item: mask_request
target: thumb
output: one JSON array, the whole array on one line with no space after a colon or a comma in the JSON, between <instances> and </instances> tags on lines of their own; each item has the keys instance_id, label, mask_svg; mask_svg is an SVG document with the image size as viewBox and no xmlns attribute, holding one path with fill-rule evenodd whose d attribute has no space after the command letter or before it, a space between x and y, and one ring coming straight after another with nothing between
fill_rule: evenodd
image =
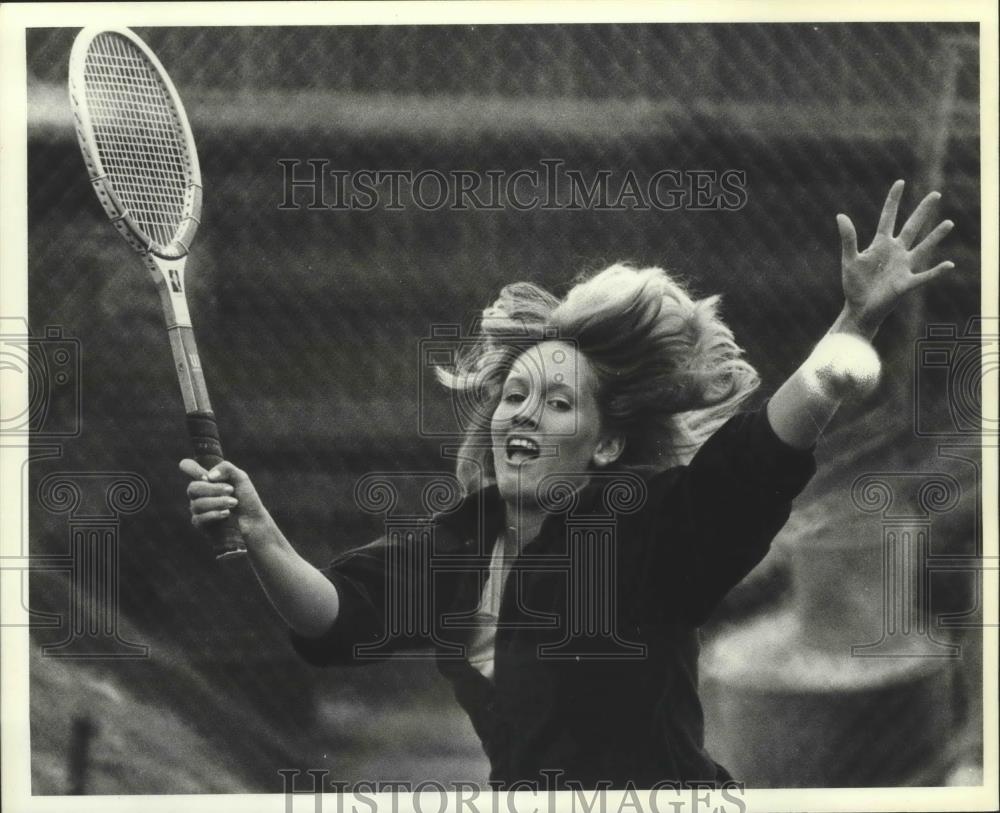
<instances>
[{"instance_id":1,"label":"thumb","mask_svg":"<svg viewBox=\"0 0 1000 813\"><path fill-rule=\"evenodd\" d=\"M244 480L248 479L246 473L230 462L225 460L218 463L209 469L205 478L211 482L228 482L234 485L238 484Z\"/></svg>"},{"instance_id":2,"label":"thumb","mask_svg":"<svg viewBox=\"0 0 1000 813\"><path fill-rule=\"evenodd\" d=\"M843 214L838 214L836 219L841 240L842 260L845 264L854 260L858 256L857 247L857 237L855 229L852 222L849 217Z\"/></svg>"},{"instance_id":3,"label":"thumb","mask_svg":"<svg viewBox=\"0 0 1000 813\"><path fill-rule=\"evenodd\" d=\"M193 480L205 479L209 472L193 459L187 458L180 461L179 468L181 472L185 474Z\"/></svg>"}]
</instances>

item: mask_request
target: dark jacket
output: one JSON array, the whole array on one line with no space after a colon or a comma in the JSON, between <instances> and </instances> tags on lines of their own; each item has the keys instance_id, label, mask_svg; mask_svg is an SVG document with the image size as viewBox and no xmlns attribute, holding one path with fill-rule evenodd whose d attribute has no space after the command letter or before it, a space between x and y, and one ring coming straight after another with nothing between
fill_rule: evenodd
<instances>
[{"instance_id":1,"label":"dark jacket","mask_svg":"<svg viewBox=\"0 0 1000 813\"><path fill-rule=\"evenodd\" d=\"M496 641L494 682L486 680L463 656L495 540L503 521L503 506L495 487L469 496L455 510L426 522L387 528L387 536L337 558L325 571L339 591L339 619L325 635L311 640L291 634L297 651L312 664L359 663L422 649L433 649L440 669L470 717L491 763L491 781L504 785L520 781L587 787L651 787L660 782L719 782L730 778L704 751L702 711L697 692L698 628L725 595L761 560L790 513L790 503L816 471L812 453L790 449L774 435L763 409L734 416L705 443L689 464L643 478L632 475L599 476L573 497L570 489L551 489L550 512L537 537L525 546L504 587Z\"/></svg>"}]
</instances>

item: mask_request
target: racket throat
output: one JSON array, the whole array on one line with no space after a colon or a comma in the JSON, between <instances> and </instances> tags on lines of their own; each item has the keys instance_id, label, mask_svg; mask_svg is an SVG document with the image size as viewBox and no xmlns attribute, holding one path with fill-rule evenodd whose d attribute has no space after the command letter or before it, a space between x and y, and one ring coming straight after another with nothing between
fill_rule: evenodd
<instances>
[{"instance_id":1,"label":"racket throat","mask_svg":"<svg viewBox=\"0 0 1000 813\"><path fill-rule=\"evenodd\" d=\"M166 260L147 253L143 259L154 278L161 301L174 362L186 413L211 413L212 409L197 347L187 303L184 272L186 257L175 260Z\"/></svg>"},{"instance_id":2,"label":"racket throat","mask_svg":"<svg viewBox=\"0 0 1000 813\"><path fill-rule=\"evenodd\" d=\"M187 256L171 260L164 259L151 254L146 254L143 259L154 280L160 296L167 327L182 326L191 327L191 320L186 295L185 269Z\"/></svg>"}]
</instances>

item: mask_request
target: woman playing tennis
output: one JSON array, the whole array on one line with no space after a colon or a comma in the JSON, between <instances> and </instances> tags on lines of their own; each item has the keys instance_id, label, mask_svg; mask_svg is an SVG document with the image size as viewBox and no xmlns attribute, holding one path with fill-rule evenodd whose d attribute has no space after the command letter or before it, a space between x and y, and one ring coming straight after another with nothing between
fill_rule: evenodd
<instances>
[{"instance_id":1,"label":"woman playing tennis","mask_svg":"<svg viewBox=\"0 0 1000 813\"><path fill-rule=\"evenodd\" d=\"M457 509L438 515L426 525L432 559L405 554L420 541L386 537L342 555L321 571L298 555L264 508L248 475L227 461L207 472L192 460L182 461L194 524L203 526L235 513L262 588L291 629L292 643L304 658L316 664L347 664L416 648L431 649L483 742L496 788L542 782L544 787L663 787L666 783L725 782L731 777L704 752L702 713L697 691L698 628L728 591L759 563L815 469L812 447L844 397L871 388L879 366L867 342L903 295L955 267L949 261L932 266L931 251L954 225L944 220L920 239L940 195L928 194L894 236L903 182L892 185L871 245L859 254L851 220L840 214L844 309L813 354L758 411L739 411L758 378L716 312L716 298L695 301L661 269L616 265L576 285L562 301L529 283L510 284L484 313L482 338L453 371L441 372L442 382L485 405L470 422L457 473L466 495ZM613 547L599 565L566 561L593 554L594 544L575 544L571 517L608 516L614 517ZM387 608L393 595L427 595L430 625L392 623ZM579 620L592 608L606 609L613 605L602 635ZM591 574L586 584L572 583L578 573Z\"/></svg>"}]
</instances>

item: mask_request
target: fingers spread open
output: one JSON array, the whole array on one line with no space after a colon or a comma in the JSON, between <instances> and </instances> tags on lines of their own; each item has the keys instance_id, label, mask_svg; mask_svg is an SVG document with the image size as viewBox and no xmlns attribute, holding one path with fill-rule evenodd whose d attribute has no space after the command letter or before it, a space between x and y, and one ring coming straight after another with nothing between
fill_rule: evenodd
<instances>
[{"instance_id":1,"label":"fingers spread open","mask_svg":"<svg viewBox=\"0 0 1000 813\"><path fill-rule=\"evenodd\" d=\"M923 199L904 224L898 236L899 239L906 248L910 248L923 228L933 208L941 196L937 191L928 194Z\"/></svg>"},{"instance_id":2,"label":"fingers spread open","mask_svg":"<svg viewBox=\"0 0 1000 813\"><path fill-rule=\"evenodd\" d=\"M855 229L852 222L849 217L840 213L837 217L838 228L840 233L842 249L842 261L845 263L853 261L857 256L857 237Z\"/></svg>"},{"instance_id":3,"label":"fingers spread open","mask_svg":"<svg viewBox=\"0 0 1000 813\"><path fill-rule=\"evenodd\" d=\"M928 270L911 276L909 288L912 289L923 285L952 270L955 266L953 262L949 261L945 261Z\"/></svg>"},{"instance_id":4,"label":"fingers spread open","mask_svg":"<svg viewBox=\"0 0 1000 813\"><path fill-rule=\"evenodd\" d=\"M893 232L897 216L899 204L905 184L903 180L897 180L891 187L887 197L882 211L877 229L878 233L884 234L891 237Z\"/></svg>"},{"instance_id":5,"label":"fingers spread open","mask_svg":"<svg viewBox=\"0 0 1000 813\"><path fill-rule=\"evenodd\" d=\"M914 247L911 253L914 262L914 266L918 268L926 263L928 255L936 246L954 227L954 223L949 220L945 220L937 225L923 240Z\"/></svg>"}]
</instances>

